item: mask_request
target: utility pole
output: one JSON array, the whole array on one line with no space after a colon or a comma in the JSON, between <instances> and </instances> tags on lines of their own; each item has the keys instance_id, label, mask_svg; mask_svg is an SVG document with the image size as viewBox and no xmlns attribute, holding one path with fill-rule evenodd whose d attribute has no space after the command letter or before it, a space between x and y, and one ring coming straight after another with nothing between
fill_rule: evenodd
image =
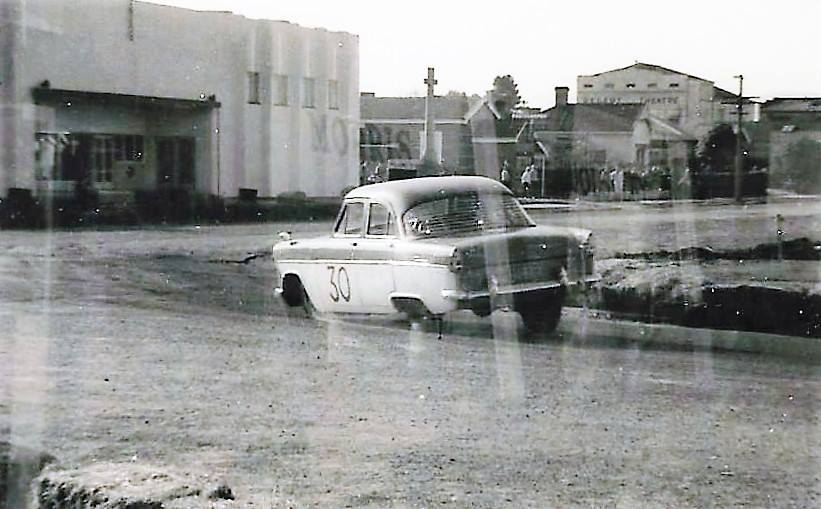
<instances>
[{"instance_id":1,"label":"utility pole","mask_svg":"<svg viewBox=\"0 0 821 509\"><path fill-rule=\"evenodd\" d=\"M742 170L742 139L743 135L742 128L743 106L743 75L740 74L734 77L739 80L739 91L737 103L737 121L736 144L735 157L734 180L734 196L736 202L742 202L742 190L743 177Z\"/></svg>"}]
</instances>

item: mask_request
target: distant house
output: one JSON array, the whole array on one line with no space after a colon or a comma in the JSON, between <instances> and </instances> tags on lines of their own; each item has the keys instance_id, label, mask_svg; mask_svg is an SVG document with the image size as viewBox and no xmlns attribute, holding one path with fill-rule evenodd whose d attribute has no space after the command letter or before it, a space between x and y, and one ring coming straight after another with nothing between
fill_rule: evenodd
<instances>
[{"instance_id":1,"label":"distant house","mask_svg":"<svg viewBox=\"0 0 821 509\"><path fill-rule=\"evenodd\" d=\"M461 174L475 174L498 178L503 160L515 158L515 146L523 131L524 121L509 116L503 117L494 107L489 93L483 96L450 93L444 96L435 96L433 103L435 122L435 151L438 161L446 172ZM412 164L419 161L423 153L425 113L425 97L378 97L371 93L362 93L360 99L360 160L370 173L378 166L385 169L390 165Z\"/></svg>"},{"instance_id":2,"label":"distant house","mask_svg":"<svg viewBox=\"0 0 821 509\"><path fill-rule=\"evenodd\" d=\"M821 183L821 118L821 97L777 97L764 103L761 108L761 121L769 146L769 171L774 185L790 184L802 188L801 182L792 182L803 173L810 182ZM821 191L821 187L812 186L813 188L803 190Z\"/></svg>"},{"instance_id":3,"label":"distant house","mask_svg":"<svg viewBox=\"0 0 821 509\"><path fill-rule=\"evenodd\" d=\"M567 103L567 87L556 87L556 106L547 110L531 123L532 137L545 154L550 168L603 168L624 167L643 169L653 166L672 168L684 168L689 164L688 157L696 142L694 136L651 113L648 105L639 103Z\"/></svg>"}]
</instances>

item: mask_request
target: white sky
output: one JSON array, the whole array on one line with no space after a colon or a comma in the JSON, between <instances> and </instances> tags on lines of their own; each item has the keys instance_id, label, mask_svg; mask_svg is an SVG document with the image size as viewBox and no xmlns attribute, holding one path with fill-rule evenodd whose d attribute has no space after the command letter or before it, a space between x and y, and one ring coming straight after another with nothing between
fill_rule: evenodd
<instances>
[{"instance_id":1,"label":"white sky","mask_svg":"<svg viewBox=\"0 0 821 509\"><path fill-rule=\"evenodd\" d=\"M638 61L667 67L713 81L720 87L737 93L738 83L732 76L744 74L744 93L766 99L775 96L821 96L821 1L687 0L681 2L590 0L586 2L535 0L486 1L440 0L418 0L403 2L380 0L151 0L201 10L227 10L253 18L281 19L307 26L354 33L360 36L360 89L384 96L424 95L423 81L428 66L435 66L439 83L436 94L454 90L480 94L491 88L494 76L511 73L528 105L546 108L553 105L554 86L569 86L575 98L576 76L620 68Z\"/></svg>"}]
</instances>

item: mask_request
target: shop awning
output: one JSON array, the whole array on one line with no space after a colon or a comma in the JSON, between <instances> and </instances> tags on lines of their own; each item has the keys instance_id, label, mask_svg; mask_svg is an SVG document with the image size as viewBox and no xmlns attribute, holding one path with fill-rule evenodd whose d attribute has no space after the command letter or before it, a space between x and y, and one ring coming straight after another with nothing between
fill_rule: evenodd
<instances>
[{"instance_id":1,"label":"shop awning","mask_svg":"<svg viewBox=\"0 0 821 509\"><path fill-rule=\"evenodd\" d=\"M62 89L41 86L32 88L32 95L35 103L61 103L66 105L75 104L98 104L123 105L141 109L185 109L189 110L219 108L221 105L213 95L195 99L183 98L148 96L87 91Z\"/></svg>"}]
</instances>

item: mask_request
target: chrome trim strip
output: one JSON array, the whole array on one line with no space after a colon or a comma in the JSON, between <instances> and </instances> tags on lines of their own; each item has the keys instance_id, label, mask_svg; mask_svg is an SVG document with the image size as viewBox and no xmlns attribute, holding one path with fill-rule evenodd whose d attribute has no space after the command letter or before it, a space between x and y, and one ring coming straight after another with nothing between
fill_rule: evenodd
<instances>
[{"instance_id":1,"label":"chrome trim strip","mask_svg":"<svg viewBox=\"0 0 821 509\"><path fill-rule=\"evenodd\" d=\"M371 264L383 264L395 266L406 266L425 267L448 268L447 264L436 263L420 261L396 261L374 260L328 259L304 260L297 260L277 259L275 263L287 263L304 265L311 264Z\"/></svg>"},{"instance_id":2,"label":"chrome trim strip","mask_svg":"<svg viewBox=\"0 0 821 509\"><path fill-rule=\"evenodd\" d=\"M523 283L515 285L507 285L496 289L492 292L488 290L478 291L470 291L446 289L442 290L441 294L443 298L451 300L469 300L479 298L488 297L492 294L499 295L511 294L529 291L556 288L563 285L568 286L575 286L581 284L597 282L599 278L592 276L583 280L571 281L567 283L563 283L560 281L540 283Z\"/></svg>"}]
</instances>

